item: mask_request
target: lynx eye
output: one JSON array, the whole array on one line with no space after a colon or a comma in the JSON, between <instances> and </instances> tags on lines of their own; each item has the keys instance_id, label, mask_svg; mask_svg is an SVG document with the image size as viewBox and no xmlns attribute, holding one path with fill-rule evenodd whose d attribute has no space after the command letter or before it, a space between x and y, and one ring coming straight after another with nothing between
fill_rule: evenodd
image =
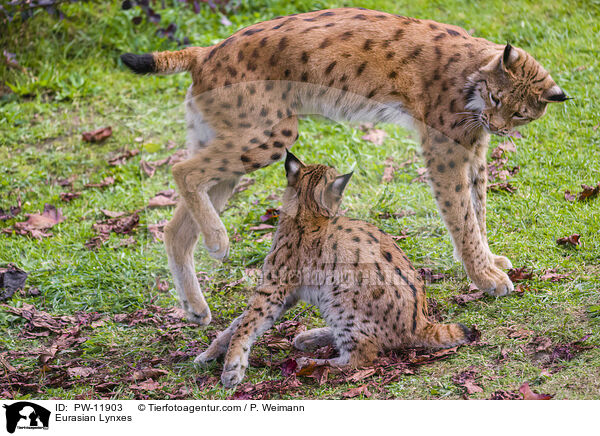
<instances>
[{"instance_id":1,"label":"lynx eye","mask_svg":"<svg viewBox=\"0 0 600 436\"><path fill-rule=\"evenodd\" d=\"M490 100L494 105L496 107L500 107L500 103L501 103L499 99L497 98L490 92L489 95Z\"/></svg>"}]
</instances>

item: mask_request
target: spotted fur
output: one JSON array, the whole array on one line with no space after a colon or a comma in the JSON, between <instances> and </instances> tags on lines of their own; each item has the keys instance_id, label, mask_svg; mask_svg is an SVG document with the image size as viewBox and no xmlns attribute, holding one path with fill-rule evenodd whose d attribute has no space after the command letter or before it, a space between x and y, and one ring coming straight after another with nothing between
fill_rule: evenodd
<instances>
[{"instance_id":1,"label":"spotted fur","mask_svg":"<svg viewBox=\"0 0 600 436\"><path fill-rule=\"evenodd\" d=\"M464 344L474 337L475 331L458 324L433 324L427 318L427 304L423 283L408 259L390 236L369 223L336 215L343 191L352 174L340 175L332 168L322 165L306 166L289 152L286 162L288 187L284 196L281 216L271 249L264 262L262 282L253 295L245 311L195 360L202 365L226 353L222 377L225 386L232 387L241 381L247 367L251 344L289 308L302 299L317 306L329 327L304 332L295 338L294 345L302 351L331 344L340 356L316 362L320 364L361 366L371 363L380 351L409 346L441 348Z\"/></svg>"},{"instance_id":2,"label":"spotted fur","mask_svg":"<svg viewBox=\"0 0 600 436\"><path fill-rule=\"evenodd\" d=\"M461 259L469 276L479 288L495 295L505 295L513 289L511 281L501 269L511 265L506 257L493 255L487 244L485 215L486 193L486 154L490 134L507 135L516 127L542 116L549 102L563 101L568 98L542 67L524 50L472 37L463 29L455 26L356 8L343 8L281 17L242 29L223 41L211 47L192 47L179 51L123 56L123 62L138 73L167 73L189 71L194 79L185 100L190 159L174 166L173 173L183 200L166 229L166 247L177 290L191 319L202 324L210 323L210 311L195 280L192 254L198 235L202 233L205 245L212 256L222 259L228 255L229 241L219 215L241 175L269 165L281 159L298 137L298 114L317 113L338 120L353 120L412 124L421 133L423 154L439 209L452 238L457 258Z\"/></svg>"}]
</instances>

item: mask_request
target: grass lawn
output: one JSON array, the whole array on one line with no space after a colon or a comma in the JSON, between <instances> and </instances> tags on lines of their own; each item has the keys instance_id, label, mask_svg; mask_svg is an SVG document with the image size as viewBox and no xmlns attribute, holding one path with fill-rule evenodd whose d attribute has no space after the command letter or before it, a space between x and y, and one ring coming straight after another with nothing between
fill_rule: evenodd
<instances>
[{"instance_id":1,"label":"grass lawn","mask_svg":"<svg viewBox=\"0 0 600 436\"><path fill-rule=\"evenodd\" d=\"M48 230L54 235L41 239L10 233L0 233L0 268L11 262L29 273L25 288L6 301L0 312L0 398L119 398L173 398L226 399L235 394L218 383L220 363L198 370L191 361L242 310L255 282L250 270L260 266L271 245L266 232L253 230L268 208L278 208L285 181L281 162L248 176L256 182L234 196L223 216L232 243L230 260L223 264L212 259L199 247L195 265L215 321L203 329L177 319L177 301L162 243L153 239L148 226L170 218L173 207L147 208L148 200L160 191L175 188L167 163L158 167L151 178L140 167L140 161L158 161L184 147L183 100L190 76L138 77L127 71L117 58L120 53L175 49L177 43L155 35L157 25L144 21L135 27L130 20L140 11L120 9L120 2L94 2L63 6L67 18L59 21L42 12L22 24L18 19L3 28L0 43L25 70L0 62L0 208L7 210L21 201L22 212L0 223L0 232L42 210L46 202L62 209L65 220ZM537 392L552 394L555 399L600 399L600 199L566 202L564 191L579 192L581 184L594 185L600 182L600 45L600 4L596 2L496 0L490 2L377 0L359 2L288 0L243 1L226 15L232 24L228 26L204 2L198 15L182 2L168 1L160 24L177 23L176 38L188 37L193 45L213 45L239 28L280 15L338 6L359 6L460 25L480 37L525 48L544 65L574 100L550 107L546 116L521 130L516 153L508 153L508 167L520 166L518 174L509 179L516 192L491 191L488 200L488 234L492 249L533 274L520 283L523 292L497 299L487 296L459 305L453 297L467 293L469 282L460 263L453 259L451 242L426 183L413 182L421 165L414 136L395 126L376 126L388 132L382 146L362 139L360 127L308 117L300 121L300 138L293 151L306 162L320 162L355 171L343 203L346 215L371 221L387 232L408 237L397 241L417 268L428 268L444 277L427 286L440 320L476 325L482 333L481 342L429 364L411 366L413 374L400 373L390 381L383 369L360 381L332 373L325 384L306 376L284 379L280 367L291 351L284 333L272 329L254 348L244 387L249 397L279 398L341 398L353 388L366 385L373 398L430 399L488 398L516 392L525 381ZM101 210L139 213L139 224L128 234L111 233L98 249L89 249L85 243L98 234L92 225L107 218ZM316 309L301 304L285 316L289 328L322 326ZM102 143L82 142L81 133L110 125L114 134ZM414 160L397 170L391 183L381 182L386 157L398 163ZM569 248L556 244L556 238L580 234L581 245ZM135 148L141 152L114 166L108 160ZM460 378L472 377L479 388L468 394ZM551 269L567 276L555 282L542 277ZM114 183L98 188L84 186L114 177ZM63 192L82 192L69 203L60 198ZM24 318L32 313L31 304L39 311L33 321ZM59 181L73 177L71 186L61 186ZM493 137L491 149L503 142Z\"/></svg>"}]
</instances>

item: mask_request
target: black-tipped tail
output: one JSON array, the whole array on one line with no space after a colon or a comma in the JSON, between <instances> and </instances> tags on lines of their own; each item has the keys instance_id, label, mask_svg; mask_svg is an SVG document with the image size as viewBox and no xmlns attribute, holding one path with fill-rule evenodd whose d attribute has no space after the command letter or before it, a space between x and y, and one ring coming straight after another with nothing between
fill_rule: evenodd
<instances>
[{"instance_id":1,"label":"black-tipped tail","mask_svg":"<svg viewBox=\"0 0 600 436\"><path fill-rule=\"evenodd\" d=\"M143 54L139 55L131 53L125 53L120 56L122 62L134 72L138 74L150 74L156 72L156 65L152 54Z\"/></svg>"},{"instance_id":2,"label":"black-tipped tail","mask_svg":"<svg viewBox=\"0 0 600 436\"><path fill-rule=\"evenodd\" d=\"M467 339L467 343L470 343L475 342L479 340L481 336L481 332L474 326L470 328L460 323L458 324L463 331L466 341Z\"/></svg>"}]
</instances>

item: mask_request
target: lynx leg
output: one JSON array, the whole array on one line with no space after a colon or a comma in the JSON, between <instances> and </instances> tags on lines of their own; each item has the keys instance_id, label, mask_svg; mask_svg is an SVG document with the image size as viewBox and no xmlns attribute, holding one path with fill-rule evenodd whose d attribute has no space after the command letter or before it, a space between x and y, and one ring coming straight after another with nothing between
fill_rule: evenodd
<instances>
[{"instance_id":1,"label":"lynx leg","mask_svg":"<svg viewBox=\"0 0 600 436\"><path fill-rule=\"evenodd\" d=\"M227 351L230 340L240 321L243 315L241 315L235 319L226 330L222 331L204 352L197 356L193 363L203 366L213 360L215 360L226 353Z\"/></svg>"},{"instance_id":2,"label":"lynx leg","mask_svg":"<svg viewBox=\"0 0 600 436\"><path fill-rule=\"evenodd\" d=\"M471 165L470 172L470 184L472 203L476 214L482 241L488 249L488 254L492 263L499 268L511 268L512 264L507 257L493 254L489 249L487 237L486 218L487 173L485 151L482 157L477 155Z\"/></svg>"},{"instance_id":3,"label":"lynx leg","mask_svg":"<svg viewBox=\"0 0 600 436\"><path fill-rule=\"evenodd\" d=\"M468 275L478 288L496 296L506 295L515 288L507 275L491 262L487 246L482 239L478 220L473 204L469 175L469 163L472 158L472 153L460 145L455 143L440 135L436 135L425 139L424 144L424 152L434 195L444 221L451 234L456 253L462 261Z\"/></svg>"},{"instance_id":4,"label":"lynx leg","mask_svg":"<svg viewBox=\"0 0 600 436\"><path fill-rule=\"evenodd\" d=\"M248 358L251 346L258 337L271 327L274 323L291 305L295 304L296 299L287 299L282 290L271 290L262 286L253 297L248 307L243 314L231 338L228 350L225 358L221 380L225 387L232 387L240 383L244 376L248 365Z\"/></svg>"},{"instance_id":5,"label":"lynx leg","mask_svg":"<svg viewBox=\"0 0 600 436\"><path fill-rule=\"evenodd\" d=\"M294 339L293 346L302 351L312 351L325 346L334 344L334 340L333 329L330 327L326 327L322 328L317 328L298 334Z\"/></svg>"},{"instance_id":6,"label":"lynx leg","mask_svg":"<svg viewBox=\"0 0 600 436\"><path fill-rule=\"evenodd\" d=\"M187 315L187 319L202 325L208 325L211 320L211 314L198 283L195 273L193 254L200 230L184 203L180 201L171 220L165 227L165 243L168 261L180 302Z\"/></svg>"}]
</instances>

